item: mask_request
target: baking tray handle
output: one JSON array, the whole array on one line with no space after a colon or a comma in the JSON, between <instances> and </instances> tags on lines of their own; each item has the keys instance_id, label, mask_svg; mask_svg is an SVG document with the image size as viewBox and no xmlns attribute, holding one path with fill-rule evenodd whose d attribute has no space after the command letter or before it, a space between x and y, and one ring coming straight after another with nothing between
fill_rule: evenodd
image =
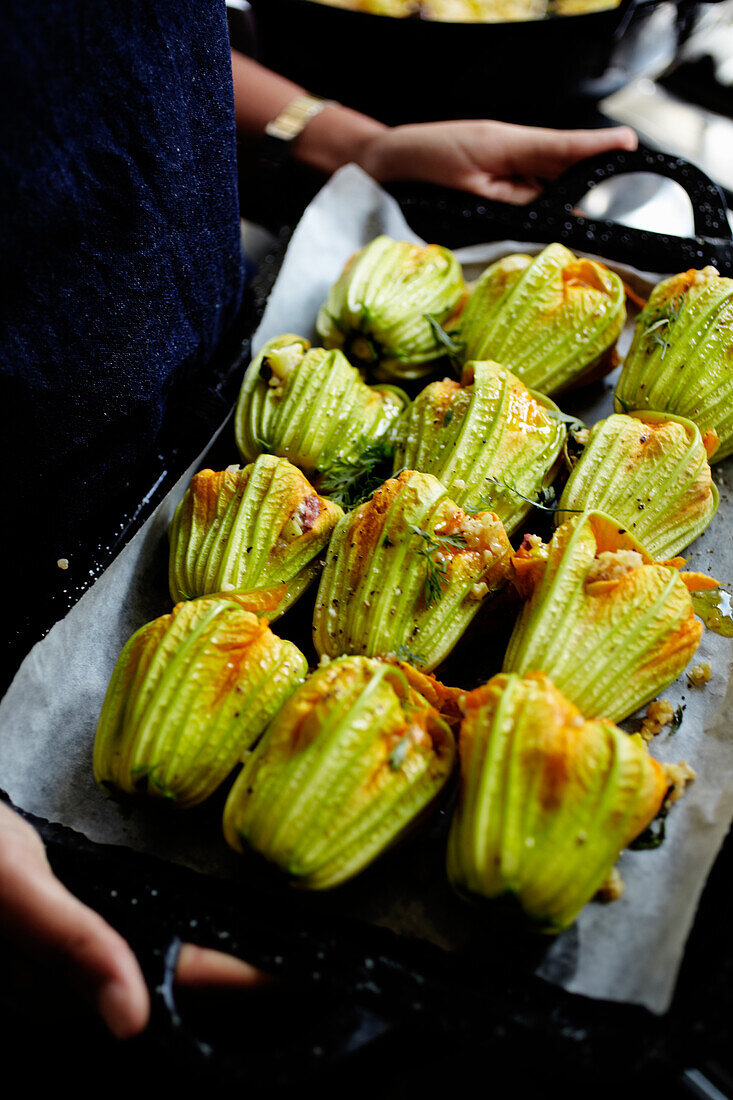
<instances>
[{"instance_id":1,"label":"baking tray handle","mask_svg":"<svg viewBox=\"0 0 733 1100\"><path fill-rule=\"evenodd\" d=\"M583 160L546 187L541 196L531 204L520 206L484 199L465 192L427 185L395 184L389 187L414 230L426 240L438 240L452 249L482 241L561 242L568 247L661 274L714 264L724 275L733 275L733 242L723 194L718 186L689 161L643 147L633 151L615 151ZM606 179L635 172L652 173L678 182L688 194L693 208L695 237L687 237L632 228L609 220L596 220L576 213L577 203L587 192Z\"/></svg>"},{"instance_id":2,"label":"baking tray handle","mask_svg":"<svg viewBox=\"0 0 733 1100\"><path fill-rule=\"evenodd\" d=\"M623 174L642 172L658 175L680 184L690 199L693 211L695 236L707 239L730 240L732 235L722 190L696 166L680 158L639 145L635 151L619 151L612 154L601 154L583 161L569 170L532 205L543 217L566 218L581 198L603 181Z\"/></svg>"}]
</instances>

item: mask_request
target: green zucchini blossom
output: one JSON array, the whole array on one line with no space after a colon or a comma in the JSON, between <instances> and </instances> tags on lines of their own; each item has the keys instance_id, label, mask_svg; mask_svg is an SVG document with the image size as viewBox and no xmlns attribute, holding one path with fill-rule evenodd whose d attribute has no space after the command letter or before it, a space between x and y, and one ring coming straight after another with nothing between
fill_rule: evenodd
<instances>
[{"instance_id":1,"label":"green zucchini blossom","mask_svg":"<svg viewBox=\"0 0 733 1100\"><path fill-rule=\"evenodd\" d=\"M457 325L457 335L463 346L463 360L493 360L510 369L526 386L548 395L607 373L616 365L615 346L626 320L625 290L621 279L601 263L587 259L579 259L562 244L550 244L538 256L510 255L488 266L473 290Z\"/></svg>"},{"instance_id":2,"label":"green zucchini blossom","mask_svg":"<svg viewBox=\"0 0 733 1100\"><path fill-rule=\"evenodd\" d=\"M96 733L94 749L94 772L97 783L127 794L144 794L168 799L183 807L193 806L210 796L242 759L307 672L307 660L292 643L276 637L258 613L268 605L261 593L256 596L206 597L178 604L171 613L141 627L128 642L117 661L105 698Z\"/></svg>"},{"instance_id":3,"label":"green zucchini blossom","mask_svg":"<svg viewBox=\"0 0 733 1100\"><path fill-rule=\"evenodd\" d=\"M294 883L312 889L331 888L358 873L404 832L434 801L452 773L456 747L449 727L427 700L411 687L402 671L392 665L361 657L337 659L319 668L288 701L246 763L230 793L224 813L224 835L235 850L253 849L292 877Z\"/></svg>"},{"instance_id":4,"label":"green zucchini blossom","mask_svg":"<svg viewBox=\"0 0 733 1100\"><path fill-rule=\"evenodd\" d=\"M352 256L318 314L316 329L327 347L342 349L352 361L363 367L377 368L384 374L401 378L413 378L429 372L436 360L444 356L444 349L435 331L434 322L446 326L461 309L466 291L460 264L449 249L436 245L420 245L394 241L383 234Z\"/></svg>"}]
</instances>

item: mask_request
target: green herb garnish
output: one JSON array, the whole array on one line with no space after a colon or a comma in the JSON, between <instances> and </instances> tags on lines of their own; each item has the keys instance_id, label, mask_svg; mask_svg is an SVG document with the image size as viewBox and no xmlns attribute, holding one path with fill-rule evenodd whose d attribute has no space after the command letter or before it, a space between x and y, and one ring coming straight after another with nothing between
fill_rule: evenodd
<instances>
[{"instance_id":1,"label":"green herb garnish","mask_svg":"<svg viewBox=\"0 0 733 1100\"><path fill-rule=\"evenodd\" d=\"M662 308L651 313L649 317L650 322L644 330L643 334L646 341L653 346L658 346L662 348L661 359L663 359L670 345L669 330L679 317L684 299L684 295L679 295L671 300Z\"/></svg>"},{"instance_id":2,"label":"green herb garnish","mask_svg":"<svg viewBox=\"0 0 733 1100\"><path fill-rule=\"evenodd\" d=\"M557 496L553 486L539 488L536 498L531 498L522 493L510 484L490 476L488 480L497 486L503 492L511 492L534 507L544 511L553 513L558 510ZM482 507L492 509L493 505L491 496L481 496L477 499ZM580 513L583 509L560 509L564 512L571 512Z\"/></svg>"},{"instance_id":3,"label":"green herb garnish","mask_svg":"<svg viewBox=\"0 0 733 1100\"><path fill-rule=\"evenodd\" d=\"M369 498L372 494L385 480L383 473L389 473L381 468L392 462L395 452L395 444L385 439L368 441L365 436L358 441L362 448L357 458L351 459L337 458L319 473L319 490L326 496L347 510L351 510Z\"/></svg>"},{"instance_id":4,"label":"green herb garnish","mask_svg":"<svg viewBox=\"0 0 733 1100\"><path fill-rule=\"evenodd\" d=\"M424 591L426 605L430 607L441 599L443 594L443 584L447 582L447 571L443 562L435 559L434 554L445 547L461 548L465 546L465 537L458 535L432 535L428 532L414 525L410 525L413 532L423 540L425 545L419 548L417 552L425 560L426 568Z\"/></svg>"},{"instance_id":5,"label":"green herb garnish","mask_svg":"<svg viewBox=\"0 0 733 1100\"><path fill-rule=\"evenodd\" d=\"M411 651L407 645L401 644L398 648L396 654L397 659L413 665L425 664L428 661L425 655Z\"/></svg>"},{"instance_id":6,"label":"green herb garnish","mask_svg":"<svg viewBox=\"0 0 733 1100\"><path fill-rule=\"evenodd\" d=\"M681 704L676 708L670 724L670 731L669 736L674 735L681 725L683 720L683 714L685 706Z\"/></svg>"}]
</instances>

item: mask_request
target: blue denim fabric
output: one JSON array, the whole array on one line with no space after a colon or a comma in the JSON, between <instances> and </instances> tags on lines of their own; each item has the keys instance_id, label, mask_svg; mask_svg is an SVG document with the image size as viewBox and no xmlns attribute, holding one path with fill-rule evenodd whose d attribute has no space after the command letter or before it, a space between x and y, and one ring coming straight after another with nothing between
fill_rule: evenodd
<instances>
[{"instance_id":1,"label":"blue denim fabric","mask_svg":"<svg viewBox=\"0 0 733 1100\"><path fill-rule=\"evenodd\" d=\"M71 530L74 518L110 498L131 468L154 446L169 391L178 379L201 371L238 310L244 276L240 245L233 101L224 0L2 0L0 16L0 363L4 479L25 506L29 492L36 495L35 506L57 506L56 524Z\"/></svg>"}]
</instances>

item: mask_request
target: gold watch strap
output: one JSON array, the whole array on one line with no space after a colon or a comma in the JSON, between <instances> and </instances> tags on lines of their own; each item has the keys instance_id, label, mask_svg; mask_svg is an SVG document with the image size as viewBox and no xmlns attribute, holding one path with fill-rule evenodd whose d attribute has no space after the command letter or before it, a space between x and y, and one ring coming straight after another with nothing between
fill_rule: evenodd
<instances>
[{"instance_id":1,"label":"gold watch strap","mask_svg":"<svg viewBox=\"0 0 733 1100\"><path fill-rule=\"evenodd\" d=\"M302 94L297 96L287 104L277 117L268 123L265 129L265 135L283 142L292 142L303 130L310 121L332 102L307 94Z\"/></svg>"}]
</instances>

